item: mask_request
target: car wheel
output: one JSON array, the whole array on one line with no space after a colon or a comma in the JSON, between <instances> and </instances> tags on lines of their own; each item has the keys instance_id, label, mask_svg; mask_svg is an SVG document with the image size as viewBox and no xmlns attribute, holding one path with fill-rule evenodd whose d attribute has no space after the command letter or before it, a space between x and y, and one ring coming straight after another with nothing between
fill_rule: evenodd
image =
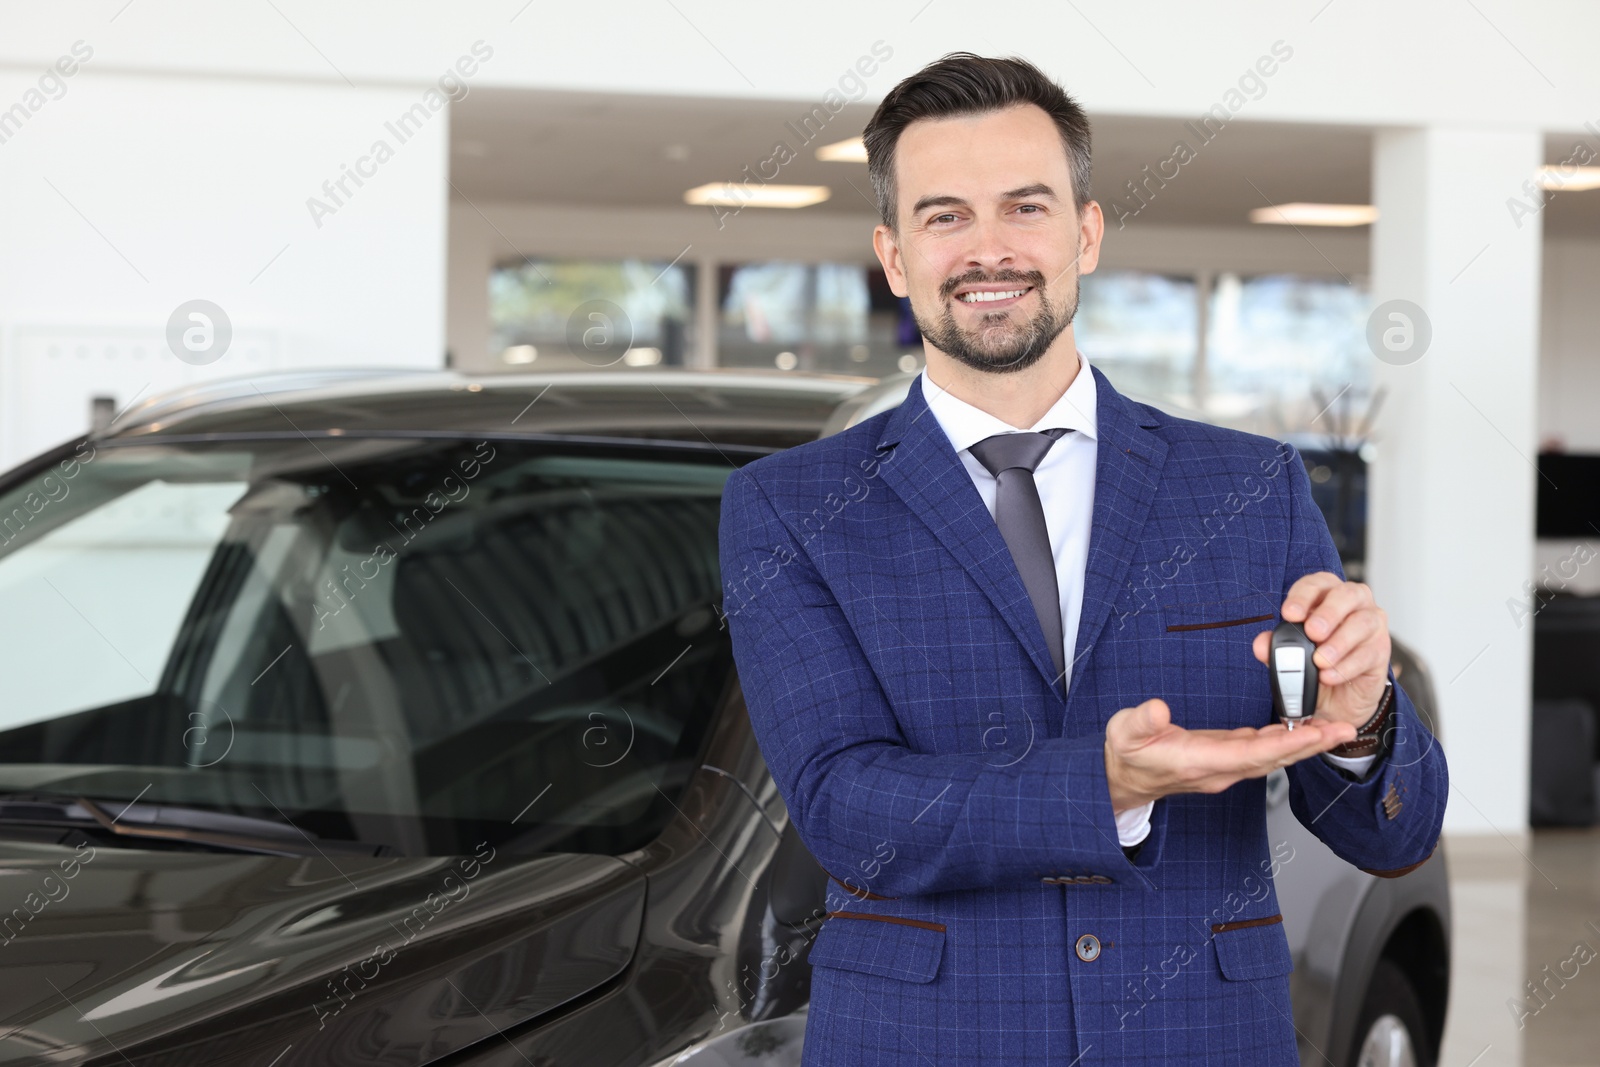
<instances>
[{"instance_id":1,"label":"car wheel","mask_svg":"<svg viewBox=\"0 0 1600 1067\"><path fill-rule=\"evenodd\" d=\"M1434 1067L1435 1061L1425 1018L1417 994L1404 972L1389 959L1379 959L1368 988L1356 1029L1355 1067Z\"/></svg>"}]
</instances>

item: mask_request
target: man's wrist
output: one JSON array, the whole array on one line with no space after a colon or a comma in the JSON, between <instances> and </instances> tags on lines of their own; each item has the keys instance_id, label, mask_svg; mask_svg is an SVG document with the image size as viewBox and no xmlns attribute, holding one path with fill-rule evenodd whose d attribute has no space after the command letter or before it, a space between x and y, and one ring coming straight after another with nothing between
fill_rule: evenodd
<instances>
[{"instance_id":1,"label":"man's wrist","mask_svg":"<svg viewBox=\"0 0 1600 1067\"><path fill-rule=\"evenodd\" d=\"M1387 725L1394 705L1394 691L1393 680L1388 680L1375 712L1357 731L1355 739L1328 750L1330 755L1345 758L1382 755L1387 751L1388 743Z\"/></svg>"},{"instance_id":2,"label":"man's wrist","mask_svg":"<svg viewBox=\"0 0 1600 1067\"><path fill-rule=\"evenodd\" d=\"M1107 781L1107 788L1113 810L1114 817L1139 806L1145 801L1122 788L1119 778L1120 765L1117 763L1109 737L1105 740L1103 758Z\"/></svg>"}]
</instances>

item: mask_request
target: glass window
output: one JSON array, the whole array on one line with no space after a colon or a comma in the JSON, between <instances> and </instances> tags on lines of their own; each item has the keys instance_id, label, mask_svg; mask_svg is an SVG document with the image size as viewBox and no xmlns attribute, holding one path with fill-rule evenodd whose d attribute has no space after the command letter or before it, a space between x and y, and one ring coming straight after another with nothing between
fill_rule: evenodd
<instances>
[{"instance_id":1,"label":"glass window","mask_svg":"<svg viewBox=\"0 0 1600 1067\"><path fill-rule=\"evenodd\" d=\"M501 264L490 274L491 357L506 369L586 370L684 364L693 341L694 273L693 265L636 259L608 261L538 259Z\"/></svg>"},{"instance_id":2,"label":"glass window","mask_svg":"<svg viewBox=\"0 0 1600 1067\"><path fill-rule=\"evenodd\" d=\"M772 368L881 377L920 368L922 361L920 338L910 320L909 303L893 295L879 265L828 263L766 262L723 266L719 269L717 349L719 366Z\"/></svg>"},{"instance_id":3,"label":"glass window","mask_svg":"<svg viewBox=\"0 0 1600 1067\"><path fill-rule=\"evenodd\" d=\"M1208 317L1205 410L1240 426L1273 435L1334 429L1331 423L1317 417L1337 396L1340 414L1360 415L1370 400L1373 357L1365 342L1365 324L1370 308L1366 287L1334 279L1275 274L1250 277L1224 272L1214 278Z\"/></svg>"},{"instance_id":4,"label":"glass window","mask_svg":"<svg viewBox=\"0 0 1600 1067\"><path fill-rule=\"evenodd\" d=\"M1197 288L1194 279L1132 270L1097 271L1081 278L1079 311L1074 323L1075 338L1091 362L1105 372L1118 390L1158 401L1173 401L1186 406L1193 406L1195 361L1198 338Z\"/></svg>"},{"instance_id":5,"label":"glass window","mask_svg":"<svg viewBox=\"0 0 1600 1067\"><path fill-rule=\"evenodd\" d=\"M102 499L64 524L51 526L46 511L54 504L76 508L71 483L53 473L36 480L8 500L13 524L29 498L45 508L28 519L42 533L0 556L0 598L8 607L0 616L0 654L18 669L6 671L8 696L0 704L0 730L97 704L107 704L151 693L156 685L198 584L226 527L227 509L243 492L246 484L232 481L192 484L153 480L121 495ZM138 600L139 611L117 611L130 599ZM56 502L44 495L54 487Z\"/></svg>"},{"instance_id":6,"label":"glass window","mask_svg":"<svg viewBox=\"0 0 1600 1067\"><path fill-rule=\"evenodd\" d=\"M668 821L732 673L731 645L719 621L717 525L728 465L646 448L348 437L104 448L77 470L69 491L33 512L0 548L0 593L6 600L0 669L9 682L0 729L0 789L158 804L276 821L286 816L314 835L412 854L465 854L484 839L517 851L625 852L649 842ZM32 482L0 495L0 515L28 506Z\"/></svg>"}]
</instances>

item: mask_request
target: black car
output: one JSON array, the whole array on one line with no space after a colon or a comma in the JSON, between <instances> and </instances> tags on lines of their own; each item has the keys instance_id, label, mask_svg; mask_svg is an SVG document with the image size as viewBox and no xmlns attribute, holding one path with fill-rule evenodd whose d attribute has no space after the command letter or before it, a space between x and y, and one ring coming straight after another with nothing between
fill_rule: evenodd
<instances>
[{"instance_id":1,"label":"black car","mask_svg":"<svg viewBox=\"0 0 1600 1067\"><path fill-rule=\"evenodd\" d=\"M829 432L892 397L897 384L859 378L753 372L648 371L473 379L453 374L292 376L199 388L141 405L103 431L27 463L0 479L0 818L0 1065L35 1064L714 1065L798 1063L808 994L807 948L823 921L826 877L796 836L750 733L720 607L717 530L722 484L737 465ZM1279 884L1296 959L1296 1015L1303 1038L1342 1063L1362 1047L1436 1051L1445 1008L1449 911L1441 856L1401 881L1374 880L1328 856L1279 801L1269 822L1310 859L1286 867ZM1418 709L1433 708L1423 667L1397 650Z\"/></svg>"}]
</instances>

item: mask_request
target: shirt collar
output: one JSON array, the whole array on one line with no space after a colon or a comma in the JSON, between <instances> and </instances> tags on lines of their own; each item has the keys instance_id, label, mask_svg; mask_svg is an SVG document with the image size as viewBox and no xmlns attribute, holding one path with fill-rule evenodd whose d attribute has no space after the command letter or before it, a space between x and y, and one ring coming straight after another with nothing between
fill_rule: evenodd
<instances>
[{"instance_id":1,"label":"shirt collar","mask_svg":"<svg viewBox=\"0 0 1600 1067\"><path fill-rule=\"evenodd\" d=\"M1020 432L1018 428L979 408L958 398L930 381L925 366L920 374L925 401L958 453L995 434ZM1058 427L1076 431L1094 440L1098 440L1096 415L1097 387L1086 357L1078 350L1079 369L1071 384L1057 401L1029 430L1037 432Z\"/></svg>"}]
</instances>

